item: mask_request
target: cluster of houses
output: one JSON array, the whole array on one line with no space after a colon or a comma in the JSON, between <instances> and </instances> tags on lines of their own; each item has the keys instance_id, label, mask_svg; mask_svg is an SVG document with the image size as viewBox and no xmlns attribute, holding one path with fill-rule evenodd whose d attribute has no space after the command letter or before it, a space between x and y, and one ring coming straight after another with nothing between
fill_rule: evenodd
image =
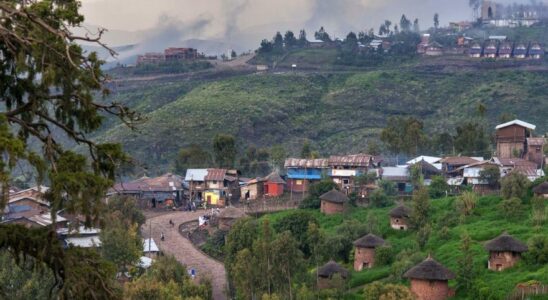
<instances>
[{"instance_id":1,"label":"cluster of houses","mask_svg":"<svg viewBox=\"0 0 548 300\"><path fill-rule=\"evenodd\" d=\"M423 34L421 41L417 46L417 53L427 56L455 55L456 54L467 55L472 58L492 58L509 59L513 58L518 59L532 59L537 60L543 57L545 50L538 42L514 42L508 41L506 36L490 36L487 40L482 43L477 42L472 38L464 36L457 37L457 46L448 48L443 46L437 42L430 40L430 34Z\"/></svg>"},{"instance_id":2,"label":"cluster of houses","mask_svg":"<svg viewBox=\"0 0 548 300\"><path fill-rule=\"evenodd\" d=\"M200 56L197 49L193 48L182 48L172 47L164 50L164 52L151 52L143 54L138 56L136 61L137 65L152 64L158 64L164 62L174 62L191 60L198 59Z\"/></svg>"}]
</instances>

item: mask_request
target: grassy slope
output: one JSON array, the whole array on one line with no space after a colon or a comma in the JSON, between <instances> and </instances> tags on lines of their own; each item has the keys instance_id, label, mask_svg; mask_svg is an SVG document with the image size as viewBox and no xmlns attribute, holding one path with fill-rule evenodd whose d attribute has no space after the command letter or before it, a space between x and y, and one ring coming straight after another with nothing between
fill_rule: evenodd
<instances>
[{"instance_id":1,"label":"grassy slope","mask_svg":"<svg viewBox=\"0 0 548 300\"><path fill-rule=\"evenodd\" d=\"M192 143L199 143L208 148L215 133L222 132L236 135L242 143L264 146L282 143L295 152L299 150L304 138L311 139L324 154L342 152L363 151L368 139L375 136L385 124L388 117L394 115L412 115L424 120L429 131L452 131L457 122L475 117L476 105L481 102L487 105L487 115L490 126L496 124L501 113L508 112L537 125L539 134L548 130L548 102L545 97L548 89L548 73L509 70L499 71L456 72L449 74L411 70L320 74L271 74L239 76L201 84L194 82L164 82L160 86L156 85L128 88L115 95L115 99L146 112L149 121L140 127L140 132L130 132L122 126L111 126L99 139L121 141L129 152L142 161L154 162L161 169L166 167L179 148Z\"/></svg>"},{"instance_id":2,"label":"grassy slope","mask_svg":"<svg viewBox=\"0 0 548 300\"><path fill-rule=\"evenodd\" d=\"M500 298L512 291L516 284L532 280L538 280L542 282L548 282L548 266L541 266L535 267L522 263L511 269L500 272L491 272L486 270L488 254L483 247L484 242L493 238L505 231L522 241L526 241L534 235L548 233L548 223L540 228L533 228L530 216L530 206L525 206L523 216L517 220L507 221L499 211L497 207L501 200L497 197L482 197L479 201L473 215L467 218L464 223L449 227L449 235L445 237L440 236L440 230L446 223L444 222L448 214L456 214L452 198L432 200L432 219L434 223L432 235L423 252L425 256L430 252L441 263L453 271L457 271L457 262L459 255L460 237L463 232L468 232L472 239L472 250L475 255L474 264L480 273L478 275ZM335 234L336 227L342 223L344 219L354 219L365 224L368 211L373 211L379 222L382 235L392 246L396 253L406 249L414 249L416 240L414 232L395 231L390 228L388 213L391 208L379 209L355 208L351 213L345 216L341 215L327 216L323 215L316 210L313 211L320 222L322 229L329 235ZM353 272L350 285L359 295L362 285L385 278L390 274L390 266L382 266L360 272ZM290 212L282 212L263 217L271 219L272 223ZM357 298L357 294L349 294L348 299ZM452 280L449 285L454 285L456 281ZM352 265L347 265L347 269L352 269Z\"/></svg>"}]
</instances>

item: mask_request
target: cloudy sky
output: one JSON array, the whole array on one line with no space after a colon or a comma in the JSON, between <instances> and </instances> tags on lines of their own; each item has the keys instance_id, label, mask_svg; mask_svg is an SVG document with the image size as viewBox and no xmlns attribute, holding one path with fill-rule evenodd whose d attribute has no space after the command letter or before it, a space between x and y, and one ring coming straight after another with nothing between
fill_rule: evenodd
<instances>
[{"instance_id":1,"label":"cloudy sky","mask_svg":"<svg viewBox=\"0 0 548 300\"><path fill-rule=\"evenodd\" d=\"M412 19L419 18L422 28L431 27L433 14L438 11L442 25L454 20L472 20L472 11L468 6L468 0L198 0L82 0L82 10L87 24L98 25L110 30L109 42L113 45L117 45L154 39L158 42L167 38L172 39L174 43L190 39L215 39L234 44L258 44L261 38L270 38L275 32L290 29L296 32L304 27L310 34L323 25L328 32L336 36L342 36L351 31L367 30L372 27L378 28L379 24L386 19L398 22L402 12ZM500 0L504 2L529 2L529 0Z\"/></svg>"}]
</instances>

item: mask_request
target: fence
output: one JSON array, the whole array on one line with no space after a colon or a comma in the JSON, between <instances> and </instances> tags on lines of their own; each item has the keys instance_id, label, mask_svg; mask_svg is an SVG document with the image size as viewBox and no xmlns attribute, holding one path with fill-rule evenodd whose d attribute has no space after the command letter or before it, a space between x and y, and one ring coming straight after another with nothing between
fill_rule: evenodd
<instances>
[{"instance_id":1,"label":"fence","mask_svg":"<svg viewBox=\"0 0 548 300\"><path fill-rule=\"evenodd\" d=\"M525 285L521 284L516 287L516 289L506 298L509 300L524 300L529 298L527 297L533 296L548 295L548 285L544 284L539 284Z\"/></svg>"}]
</instances>

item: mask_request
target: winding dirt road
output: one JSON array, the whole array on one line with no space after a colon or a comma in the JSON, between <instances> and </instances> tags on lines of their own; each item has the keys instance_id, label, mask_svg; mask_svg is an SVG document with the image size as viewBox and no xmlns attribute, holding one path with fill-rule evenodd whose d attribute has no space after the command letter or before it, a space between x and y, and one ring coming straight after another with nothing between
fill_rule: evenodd
<instances>
[{"instance_id":1,"label":"winding dirt road","mask_svg":"<svg viewBox=\"0 0 548 300\"><path fill-rule=\"evenodd\" d=\"M199 278L207 277L211 279L213 291L213 299L218 300L222 300L227 299L226 294L226 275L224 265L220 262L215 260L196 249L188 239L179 234L178 229L180 224L197 219L199 216L204 214L204 210L195 212L175 212L148 217L142 228L143 236L147 239L150 235L150 228L152 232L152 236L162 251L166 254L173 255L178 261L187 266L187 269L195 269ZM160 236L163 231L165 237L165 241L160 241ZM168 224L170 219L176 224L173 227Z\"/></svg>"}]
</instances>

